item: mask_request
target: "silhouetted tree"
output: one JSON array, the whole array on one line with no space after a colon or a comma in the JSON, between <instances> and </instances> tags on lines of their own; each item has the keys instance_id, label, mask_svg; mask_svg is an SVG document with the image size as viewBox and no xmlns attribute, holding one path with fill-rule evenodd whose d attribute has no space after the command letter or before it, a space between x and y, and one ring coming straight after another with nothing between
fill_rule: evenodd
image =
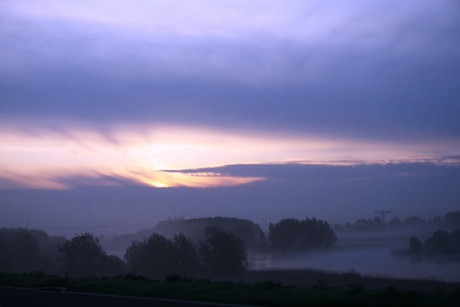
<instances>
[{"instance_id":1,"label":"silhouetted tree","mask_svg":"<svg viewBox=\"0 0 460 307\"><path fill-rule=\"evenodd\" d=\"M391 227L398 227L402 226L402 222L398 217L394 217L396 218L391 219L388 224Z\"/></svg>"},{"instance_id":2,"label":"silhouetted tree","mask_svg":"<svg viewBox=\"0 0 460 307\"><path fill-rule=\"evenodd\" d=\"M436 230L432 236L426 239L423 244L419 239L415 237L411 237L409 240L409 253L414 254L429 256L436 256L439 261L439 256L450 256L440 259L443 260L455 259L459 260L458 256L460 255L460 230L453 230L451 234L444 230Z\"/></svg>"},{"instance_id":3,"label":"silhouetted tree","mask_svg":"<svg viewBox=\"0 0 460 307\"><path fill-rule=\"evenodd\" d=\"M413 236L409 238L409 251L413 254L419 254L422 252L423 248L423 244L417 237Z\"/></svg>"},{"instance_id":4,"label":"silhouetted tree","mask_svg":"<svg viewBox=\"0 0 460 307\"><path fill-rule=\"evenodd\" d=\"M197 245L194 241L187 237L183 234L181 234L174 236L173 242L176 249L179 271L182 274L188 275L197 273L202 269Z\"/></svg>"},{"instance_id":5,"label":"silhouetted tree","mask_svg":"<svg viewBox=\"0 0 460 307\"><path fill-rule=\"evenodd\" d=\"M97 237L90 233L84 233L73 238L67 241L59 247L60 256L56 260L64 272L72 276L105 275L116 275L124 272L124 264L121 259L116 256L108 256L103 250Z\"/></svg>"},{"instance_id":6,"label":"silhouetted tree","mask_svg":"<svg viewBox=\"0 0 460 307\"><path fill-rule=\"evenodd\" d=\"M165 221L160 222L154 227L153 231L169 238L173 238L173 236L182 233L196 242L200 241L204 239L205 228L209 226L215 226L232 234L245 243L246 247L254 249L259 247L265 243L265 235L260 227L252 221L238 218L220 217L212 217L202 218L186 219L182 218L171 218Z\"/></svg>"},{"instance_id":7,"label":"silhouetted tree","mask_svg":"<svg viewBox=\"0 0 460 307\"><path fill-rule=\"evenodd\" d=\"M127 272L127 267L125 262L119 257L115 255L106 255L103 260L102 265L100 271L100 275L107 276L112 276L122 274Z\"/></svg>"},{"instance_id":8,"label":"silhouetted tree","mask_svg":"<svg viewBox=\"0 0 460 307\"><path fill-rule=\"evenodd\" d=\"M29 231L33 237L37 240L41 254L54 262L59 255L58 249L66 240L66 238L62 236L49 236L46 232L39 230L33 229Z\"/></svg>"},{"instance_id":9,"label":"silhouetted tree","mask_svg":"<svg viewBox=\"0 0 460 307\"><path fill-rule=\"evenodd\" d=\"M460 211L452 211L454 212L449 212L445 215L444 220L447 226L454 228L460 228Z\"/></svg>"},{"instance_id":10,"label":"silhouetted tree","mask_svg":"<svg viewBox=\"0 0 460 307\"><path fill-rule=\"evenodd\" d=\"M404 225L411 226L425 226L427 222L425 222L427 221L416 216L409 216L411 217L407 217L404 221Z\"/></svg>"},{"instance_id":11,"label":"silhouetted tree","mask_svg":"<svg viewBox=\"0 0 460 307\"><path fill-rule=\"evenodd\" d=\"M453 252L453 253L460 254L460 229L455 229L457 230L453 230L451 234L451 244Z\"/></svg>"},{"instance_id":12,"label":"silhouetted tree","mask_svg":"<svg viewBox=\"0 0 460 307\"><path fill-rule=\"evenodd\" d=\"M337 238L334 231L327 222L313 218L313 219L298 220L293 218L289 219L283 219L279 222L275 224L270 223L269 230L268 239L274 249L283 250L308 250L316 248L323 248L332 246L336 242Z\"/></svg>"},{"instance_id":13,"label":"silhouetted tree","mask_svg":"<svg viewBox=\"0 0 460 307\"><path fill-rule=\"evenodd\" d=\"M100 246L98 238L89 233L84 233L73 238L67 241L61 246L59 248L60 255L57 260L63 271L68 274L74 276L98 275L104 258L106 255Z\"/></svg>"},{"instance_id":14,"label":"silhouetted tree","mask_svg":"<svg viewBox=\"0 0 460 307\"><path fill-rule=\"evenodd\" d=\"M242 241L232 234L215 226L208 226L205 230L205 238L200 244L200 253L204 267L210 273L222 275L229 275L241 272L245 270L248 264L246 247Z\"/></svg>"},{"instance_id":15,"label":"silhouetted tree","mask_svg":"<svg viewBox=\"0 0 460 307\"><path fill-rule=\"evenodd\" d=\"M33 231L21 228L12 228L14 229L0 228L0 272L9 273L15 273L30 272L40 270L52 272L55 270L54 261L44 256L42 252L42 248L33 233ZM46 238L42 238L44 242L50 238L45 234Z\"/></svg>"},{"instance_id":16,"label":"silhouetted tree","mask_svg":"<svg viewBox=\"0 0 460 307\"><path fill-rule=\"evenodd\" d=\"M424 246L426 252L431 253L447 253L449 252L450 242L450 236L448 232L443 230L439 230L434 233L432 237L426 239Z\"/></svg>"},{"instance_id":17,"label":"silhouetted tree","mask_svg":"<svg viewBox=\"0 0 460 307\"><path fill-rule=\"evenodd\" d=\"M173 242L158 234L154 233L148 238L141 242L135 241L131 245L127 250L124 257L128 265L134 272L151 277L162 277L173 274L179 274L180 272L178 252Z\"/></svg>"}]
</instances>

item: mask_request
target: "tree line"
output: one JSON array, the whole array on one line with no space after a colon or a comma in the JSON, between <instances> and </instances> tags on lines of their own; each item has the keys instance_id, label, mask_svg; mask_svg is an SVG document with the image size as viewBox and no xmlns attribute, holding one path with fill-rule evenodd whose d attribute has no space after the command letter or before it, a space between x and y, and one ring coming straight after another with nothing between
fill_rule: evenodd
<instances>
[{"instance_id":1,"label":"tree line","mask_svg":"<svg viewBox=\"0 0 460 307\"><path fill-rule=\"evenodd\" d=\"M193 276L203 275L220 276L240 273L248 268L248 255L246 241L240 238L244 234L239 227L227 225L227 230L213 224L203 227L201 239L197 240L181 232L173 234L169 237L154 232L140 240L133 240L126 249L123 259L114 255L108 255L103 249L99 238L90 233L79 234L68 240L63 237L49 235L42 231L19 228L12 229L0 228L0 272L11 273L40 271L73 276L109 276L129 273L143 275L149 277L163 277L174 274ZM285 219L270 225L267 241L253 225L233 219L236 225L246 225L250 242L256 239L259 250L270 251L289 251L308 250L331 247L337 240L334 230L325 221L307 218L303 220ZM202 226L206 225L203 220L199 220ZM230 222L221 217L220 221Z\"/></svg>"},{"instance_id":2,"label":"tree line","mask_svg":"<svg viewBox=\"0 0 460 307\"><path fill-rule=\"evenodd\" d=\"M397 217L392 218L385 224L380 217L377 217L365 219L358 219L353 223L347 222L343 225L339 224L334 224L334 230L348 232L363 232L385 230L393 229L397 230L404 229L411 229L415 228L426 229L446 228L453 229L460 228L460 211L452 211L454 212L449 212L442 217L434 217L430 219L424 219L414 215L401 219Z\"/></svg>"},{"instance_id":3,"label":"tree line","mask_svg":"<svg viewBox=\"0 0 460 307\"><path fill-rule=\"evenodd\" d=\"M430 259L433 256L439 260L453 260L460 261L460 229L456 229L449 233L448 231L444 230L438 230L433 233L433 235L422 241L417 237L413 236L409 238L409 247L407 251L411 255L420 257L425 256L426 259Z\"/></svg>"}]
</instances>

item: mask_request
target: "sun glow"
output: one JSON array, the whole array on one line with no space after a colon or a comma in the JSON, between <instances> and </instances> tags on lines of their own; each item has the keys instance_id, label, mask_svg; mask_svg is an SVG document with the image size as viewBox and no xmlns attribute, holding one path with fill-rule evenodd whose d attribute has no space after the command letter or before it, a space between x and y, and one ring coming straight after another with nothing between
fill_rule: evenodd
<instances>
[{"instance_id":1,"label":"sun glow","mask_svg":"<svg viewBox=\"0 0 460 307\"><path fill-rule=\"evenodd\" d=\"M265 179L257 177L236 177L225 174L186 172L180 170L206 168L232 164L257 164L290 162L316 164L337 164L370 163L390 161L430 159L429 146L388 144L327 139L256 133L231 133L213 130L174 126L143 127L116 127L103 133L96 130L75 127L71 129L39 129L19 130L6 127L0 130L0 188L22 187L56 189L65 189L89 181L93 184L106 185L117 185L129 182L161 188L174 187L208 187L240 185ZM449 148L443 145L446 152L454 152L459 148Z\"/></svg>"}]
</instances>

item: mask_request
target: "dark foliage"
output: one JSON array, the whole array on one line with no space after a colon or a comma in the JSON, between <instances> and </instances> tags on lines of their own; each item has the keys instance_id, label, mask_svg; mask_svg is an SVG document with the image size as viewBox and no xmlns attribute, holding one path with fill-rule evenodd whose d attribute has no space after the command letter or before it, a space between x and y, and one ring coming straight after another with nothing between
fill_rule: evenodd
<instances>
[{"instance_id":1,"label":"dark foliage","mask_svg":"<svg viewBox=\"0 0 460 307\"><path fill-rule=\"evenodd\" d=\"M413 255L435 255L456 256L454 259L460 260L460 229L456 229L458 230L454 230L450 233L444 230L438 230L434 232L432 236L426 239L423 243L416 237L411 237L409 240L409 247L408 252Z\"/></svg>"},{"instance_id":2,"label":"dark foliage","mask_svg":"<svg viewBox=\"0 0 460 307\"><path fill-rule=\"evenodd\" d=\"M42 231L36 230L29 230L21 228L12 228L14 229L0 228L0 272L20 273L38 271L42 270L50 272L56 272L56 267L54 261L61 238L57 237L51 237Z\"/></svg>"},{"instance_id":3,"label":"dark foliage","mask_svg":"<svg viewBox=\"0 0 460 307\"><path fill-rule=\"evenodd\" d=\"M200 257L198 251L198 247L196 243L182 234L174 236L173 243L176 249L179 272L184 275L193 275L197 273L201 270L201 266Z\"/></svg>"},{"instance_id":4,"label":"dark foliage","mask_svg":"<svg viewBox=\"0 0 460 307\"><path fill-rule=\"evenodd\" d=\"M181 233L185 234L197 242L204 239L205 228L209 226L215 226L232 234L244 242L247 248L250 249L258 248L265 243L265 237L261 227L250 220L236 218L222 217L209 217L207 218L199 218L191 219L175 218L160 222L154 228L154 232L158 233L170 238Z\"/></svg>"},{"instance_id":5,"label":"dark foliage","mask_svg":"<svg viewBox=\"0 0 460 307\"><path fill-rule=\"evenodd\" d=\"M414 254L418 254L422 253L423 248L423 244L417 237L413 236L409 238L409 248L410 252Z\"/></svg>"},{"instance_id":6,"label":"dark foliage","mask_svg":"<svg viewBox=\"0 0 460 307\"><path fill-rule=\"evenodd\" d=\"M446 220L440 217L434 217L430 219L426 220L421 218L417 216L410 216L402 220L397 217L392 218L389 222L385 223L384 224L380 217L376 217L371 219L359 219L352 223L347 222L343 225L338 224L334 225L334 229L338 231L355 232L370 232L395 229L393 230L415 230L417 231L422 230L424 231L429 230L433 230L437 229L441 227L450 227Z\"/></svg>"},{"instance_id":7,"label":"dark foliage","mask_svg":"<svg viewBox=\"0 0 460 307\"><path fill-rule=\"evenodd\" d=\"M284 219L275 224L270 223L269 230L268 239L274 249L282 251L293 250L309 250L319 248L326 248L331 246L336 242L337 238L334 231L327 222L313 218L313 219L306 218L305 220L289 219Z\"/></svg>"},{"instance_id":8,"label":"dark foliage","mask_svg":"<svg viewBox=\"0 0 460 307\"><path fill-rule=\"evenodd\" d=\"M205 230L205 239L200 244L200 252L204 266L210 273L222 275L229 275L241 272L245 270L248 264L247 258L247 254L244 242L232 234L215 226L208 226Z\"/></svg>"},{"instance_id":9,"label":"dark foliage","mask_svg":"<svg viewBox=\"0 0 460 307\"><path fill-rule=\"evenodd\" d=\"M98 238L89 233L84 233L64 242L59 248L60 255L57 259L57 262L63 272L72 276L106 275L116 275L124 272L125 268L122 260L115 256L109 256L103 251Z\"/></svg>"},{"instance_id":10,"label":"dark foliage","mask_svg":"<svg viewBox=\"0 0 460 307\"><path fill-rule=\"evenodd\" d=\"M149 238L141 242L133 242L131 246L126 250L125 259L129 267L135 271L150 276L166 275L176 273L177 265L177 257L173 243L169 240L162 236L157 234L152 234Z\"/></svg>"},{"instance_id":11,"label":"dark foliage","mask_svg":"<svg viewBox=\"0 0 460 307\"><path fill-rule=\"evenodd\" d=\"M460 211L453 211L455 212L450 212L445 215L444 220L447 226L449 227L456 228L460 228Z\"/></svg>"},{"instance_id":12,"label":"dark foliage","mask_svg":"<svg viewBox=\"0 0 460 307\"><path fill-rule=\"evenodd\" d=\"M182 234L176 235L172 240L155 233L141 242L137 241L133 242L126 252L125 259L130 269L137 274L142 274L149 277L160 278L170 275L178 274L185 275L194 275L205 271L212 274L227 275L243 271L247 265L247 255L244 243L232 234L214 226L210 226L205 229L204 240L197 244L191 239Z\"/></svg>"}]
</instances>

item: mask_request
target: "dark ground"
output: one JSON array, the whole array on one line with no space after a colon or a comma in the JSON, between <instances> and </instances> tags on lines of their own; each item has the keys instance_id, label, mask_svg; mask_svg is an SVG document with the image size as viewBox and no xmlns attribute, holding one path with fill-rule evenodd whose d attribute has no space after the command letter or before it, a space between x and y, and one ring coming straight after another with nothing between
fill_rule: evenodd
<instances>
[{"instance_id":1,"label":"dark ground","mask_svg":"<svg viewBox=\"0 0 460 307\"><path fill-rule=\"evenodd\" d=\"M174 307L197 306L237 306L233 305L201 302L183 301L179 301L163 299L145 298L132 298L124 296L82 294L70 292L45 291L43 290L22 288L0 287L0 307L83 307L98 307L102 306L121 307Z\"/></svg>"}]
</instances>

